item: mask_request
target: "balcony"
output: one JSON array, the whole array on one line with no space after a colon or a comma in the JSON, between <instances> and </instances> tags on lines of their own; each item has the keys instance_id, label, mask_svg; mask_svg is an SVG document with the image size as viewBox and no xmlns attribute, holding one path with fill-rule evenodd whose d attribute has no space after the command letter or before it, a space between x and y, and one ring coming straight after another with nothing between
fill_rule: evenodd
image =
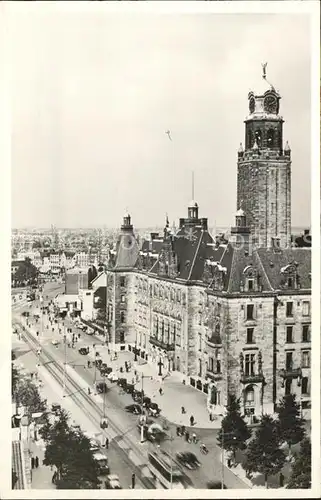
<instances>
[{"instance_id":1,"label":"balcony","mask_svg":"<svg viewBox=\"0 0 321 500\"><path fill-rule=\"evenodd\" d=\"M220 335L218 334L214 334L210 337L207 337L206 342L206 344L210 347L222 347L222 340Z\"/></svg>"},{"instance_id":2,"label":"balcony","mask_svg":"<svg viewBox=\"0 0 321 500\"><path fill-rule=\"evenodd\" d=\"M241 383L245 384L246 383L260 383L264 382L264 375L262 374L251 374L245 375L247 374L242 374L241 377Z\"/></svg>"},{"instance_id":3,"label":"balcony","mask_svg":"<svg viewBox=\"0 0 321 500\"><path fill-rule=\"evenodd\" d=\"M287 368L285 369L281 369L279 373L282 378L286 379L290 379L297 378L302 376L302 372L301 368Z\"/></svg>"},{"instance_id":4,"label":"balcony","mask_svg":"<svg viewBox=\"0 0 321 500\"><path fill-rule=\"evenodd\" d=\"M174 344L170 344L158 339L154 337L150 337L149 340L150 344L151 344L167 351L175 351L175 347Z\"/></svg>"},{"instance_id":5,"label":"balcony","mask_svg":"<svg viewBox=\"0 0 321 500\"><path fill-rule=\"evenodd\" d=\"M221 373L215 373L208 370L206 372L206 377L212 380L213 381L217 381L222 380L223 376L223 374Z\"/></svg>"}]
</instances>

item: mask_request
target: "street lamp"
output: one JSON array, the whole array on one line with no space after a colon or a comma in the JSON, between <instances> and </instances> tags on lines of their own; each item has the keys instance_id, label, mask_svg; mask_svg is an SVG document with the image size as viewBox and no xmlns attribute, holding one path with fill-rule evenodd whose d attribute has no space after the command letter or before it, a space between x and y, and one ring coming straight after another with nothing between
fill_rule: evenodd
<instances>
[{"instance_id":1,"label":"street lamp","mask_svg":"<svg viewBox=\"0 0 321 500\"><path fill-rule=\"evenodd\" d=\"M143 373L141 376L141 400L140 404L141 410L141 441L140 440L141 444L144 442L144 424L145 418L142 418L143 417L145 417L144 409L143 405L144 401L144 397L143 382L144 378L148 378L151 379L154 377L150 376L145 376Z\"/></svg>"}]
</instances>

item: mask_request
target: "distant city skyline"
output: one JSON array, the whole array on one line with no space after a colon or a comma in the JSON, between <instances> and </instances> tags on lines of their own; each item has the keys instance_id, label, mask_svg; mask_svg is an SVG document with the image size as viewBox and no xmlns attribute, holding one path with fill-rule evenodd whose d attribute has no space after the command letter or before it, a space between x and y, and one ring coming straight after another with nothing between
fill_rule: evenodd
<instances>
[{"instance_id":1,"label":"distant city skyline","mask_svg":"<svg viewBox=\"0 0 321 500\"><path fill-rule=\"evenodd\" d=\"M116 228L121 225L124 212L129 210L135 228L163 227L167 212L171 224L187 214L187 207L192 195L192 170L195 178L195 198L199 204L201 217L208 217L210 227L229 227L234 224L236 205L237 152L240 142L244 142L244 120L248 111L248 90L256 91L261 87L262 62L268 61L267 76L282 95L281 114L285 117L284 141L289 140L292 151L292 227L310 227L310 136L311 132L310 91L310 31L308 19L305 15L203 14L141 15L102 13L90 15L39 10L11 14L12 50L12 227L97 227Z\"/></svg>"}]
</instances>

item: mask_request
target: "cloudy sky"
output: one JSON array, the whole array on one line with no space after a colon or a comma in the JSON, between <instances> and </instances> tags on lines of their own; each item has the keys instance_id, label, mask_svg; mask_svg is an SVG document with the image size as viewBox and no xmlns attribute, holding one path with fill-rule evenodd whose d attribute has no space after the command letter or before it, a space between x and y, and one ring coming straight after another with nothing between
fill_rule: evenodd
<instances>
[{"instance_id":1,"label":"cloudy sky","mask_svg":"<svg viewBox=\"0 0 321 500\"><path fill-rule=\"evenodd\" d=\"M261 87L261 63L268 61L268 78L282 94L281 112L285 119L284 136L292 148L292 225L299 226L310 225L310 38L308 18L301 15L165 14L87 13L48 12L39 9L11 14L12 111L12 223L14 227L56 225L60 227L93 226L119 226L125 209L129 210L137 227L162 225L167 211L171 220L185 216L191 196L191 172L195 171L195 197L200 207L200 215L209 218L210 225L227 226L233 224L236 208L236 165L239 143L244 141L244 119L247 113L248 92ZM172 134L172 143L164 132L169 128Z\"/></svg>"}]
</instances>

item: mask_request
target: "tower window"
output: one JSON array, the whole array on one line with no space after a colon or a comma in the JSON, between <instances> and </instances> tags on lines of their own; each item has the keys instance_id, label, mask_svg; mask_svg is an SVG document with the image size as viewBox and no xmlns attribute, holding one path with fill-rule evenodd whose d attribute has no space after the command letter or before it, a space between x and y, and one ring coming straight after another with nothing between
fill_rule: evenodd
<instances>
[{"instance_id":1,"label":"tower window","mask_svg":"<svg viewBox=\"0 0 321 500\"><path fill-rule=\"evenodd\" d=\"M255 138L258 145L259 147L261 144L262 135L260 130L257 130L255 133Z\"/></svg>"},{"instance_id":2,"label":"tower window","mask_svg":"<svg viewBox=\"0 0 321 500\"><path fill-rule=\"evenodd\" d=\"M246 307L246 319L249 320L253 320L254 318L254 305L252 304L248 304Z\"/></svg>"},{"instance_id":3,"label":"tower window","mask_svg":"<svg viewBox=\"0 0 321 500\"><path fill-rule=\"evenodd\" d=\"M247 376L251 376L255 374L255 354L246 354L245 357L245 375Z\"/></svg>"},{"instance_id":4,"label":"tower window","mask_svg":"<svg viewBox=\"0 0 321 500\"><path fill-rule=\"evenodd\" d=\"M121 276L120 279L120 286L123 287L125 286L125 277Z\"/></svg>"},{"instance_id":5,"label":"tower window","mask_svg":"<svg viewBox=\"0 0 321 500\"><path fill-rule=\"evenodd\" d=\"M123 325L125 322L125 313L122 311L120 315L120 320Z\"/></svg>"},{"instance_id":6,"label":"tower window","mask_svg":"<svg viewBox=\"0 0 321 500\"><path fill-rule=\"evenodd\" d=\"M247 338L246 342L249 344L255 343L254 342L254 328L247 328Z\"/></svg>"},{"instance_id":7,"label":"tower window","mask_svg":"<svg viewBox=\"0 0 321 500\"><path fill-rule=\"evenodd\" d=\"M275 134L273 129L269 129L267 133L267 143L268 147L273 146L274 144L274 140Z\"/></svg>"}]
</instances>

